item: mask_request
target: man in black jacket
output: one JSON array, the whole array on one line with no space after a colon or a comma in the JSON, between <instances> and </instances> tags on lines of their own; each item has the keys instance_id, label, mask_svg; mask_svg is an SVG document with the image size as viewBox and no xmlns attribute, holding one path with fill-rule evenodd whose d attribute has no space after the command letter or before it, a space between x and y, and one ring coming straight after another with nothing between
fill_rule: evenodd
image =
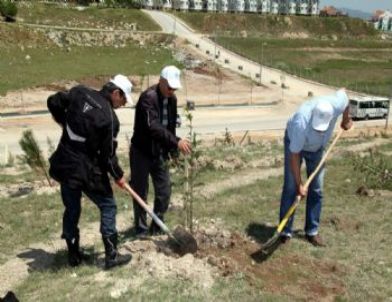
<instances>
[{"instance_id":1,"label":"man in black jacket","mask_svg":"<svg viewBox=\"0 0 392 302\"><path fill-rule=\"evenodd\" d=\"M68 251L68 261L71 266L78 266L85 257L79 248L79 230L78 226L81 210L81 196L83 191L98 207L101 215L101 225L100 229L105 247L105 268L108 269L114 266L124 264L131 260L131 255L121 255L117 250L116 205L109 179L108 172L114 179L118 186L123 187L125 183L124 173L119 165L116 154L117 143L116 139L120 126L119 121L113 109L123 106L127 101L131 101L131 93L132 85L128 78L122 75L117 75L103 86L102 91L96 91L81 85L74 87L68 92L59 92L49 97L46 103L54 119L63 129L62 136L56 150L50 159L50 176L61 184L61 195L65 209L63 217L63 227L62 238L66 240Z\"/></svg>"},{"instance_id":2,"label":"man in black jacket","mask_svg":"<svg viewBox=\"0 0 392 302\"><path fill-rule=\"evenodd\" d=\"M136 107L133 137L131 141L130 156L130 160L131 176L130 185L142 199L147 200L148 190L148 181L149 175L151 175L155 193L154 206L154 211L160 219L164 220L164 215L168 208L171 192L169 171L166 162L169 157L169 153L175 153L179 150L185 154L191 153L191 146L189 141L176 137L177 99L175 95L175 91L181 88L180 77L180 71L174 66L166 66L161 72L159 83L149 88L141 94ZM135 200L133 201L135 224L135 229L137 237L142 238L148 236L148 230L146 213ZM161 234L160 227L152 221L149 230L151 235Z\"/></svg>"}]
</instances>

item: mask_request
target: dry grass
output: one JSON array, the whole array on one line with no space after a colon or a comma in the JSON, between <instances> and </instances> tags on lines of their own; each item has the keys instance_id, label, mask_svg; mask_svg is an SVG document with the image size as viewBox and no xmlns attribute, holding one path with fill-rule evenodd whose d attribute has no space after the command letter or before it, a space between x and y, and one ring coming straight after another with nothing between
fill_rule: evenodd
<instances>
[{"instance_id":1,"label":"dry grass","mask_svg":"<svg viewBox=\"0 0 392 302\"><path fill-rule=\"evenodd\" d=\"M312 298L345 301L385 301L392 293L388 285L391 281L391 267L389 247L392 243L388 231L391 226L389 201L382 196L364 197L356 195L355 190L362 184L362 177L353 171L350 158L329 160L325 183L325 198L321 226L321 232L329 247L321 249L310 246L303 238L302 229L304 213L302 204L296 214L296 236L287 247L279 249L267 260L260 262L252 262L251 254L273 230L277 219L282 178L274 177L240 186L242 180L238 178L238 186L218 192L210 199L198 197L195 201L194 215L200 225L208 225L212 219L225 229L237 232L253 240L226 250L210 250L217 257L227 257L232 268L225 276L216 277L212 287L201 291L192 281L179 278L163 278L158 275L150 276L148 282L139 281L144 275L133 266L118 269L102 276L100 267L93 265L80 267L74 270L66 268L64 251L57 252L51 268L41 271L33 270L22 284L13 290L22 301L62 301L67 299L90 301L110 301L115 290L120 290L119 301L153 299L159 301L196 301L215 300L235 301L240 297L245 301L295 301L308 300ZM18 233L18 238L2 229L1 243L3 261L12 255L13 250L22 246L28 246L34 239L43 241L60 227L53 224L60 221L62 207L58 195L38 196L28 199L0 199L9 227ZM198 175L200 184L219 184L222 175L231 175L242 172L243 167L233 171L229 169L217 170L205 169ZM243 161L260 160L264 155L256 150L259 145L244 146L240 154ZM232 147L220 147L209 155L221 158L240 151ZM129 197L117 191L120 214L128 211ZM176 208L169 211L168 220L169 227L182 218L181 209ZM86 202L82 219L97 220L96 213L91 216L92 204ZM267 154L271 151L279 152L275 146L262 148ZM173 188L177 195L183 189L180 185ZM26 230L27 216L31 222ZM4 226L4 216L0 222Z\"/></svg>"}]
</instances>

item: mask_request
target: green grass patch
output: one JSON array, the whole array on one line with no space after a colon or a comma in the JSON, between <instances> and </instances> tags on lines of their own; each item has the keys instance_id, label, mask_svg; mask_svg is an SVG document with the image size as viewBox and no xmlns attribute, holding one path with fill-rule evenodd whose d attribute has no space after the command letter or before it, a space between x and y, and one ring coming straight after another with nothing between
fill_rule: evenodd
<instances>
[{"instance_id":1,"label":"green grass patch","mask_svg":"<svg viewBox=\"0 0 392 302\"><path fill-rule=\"evenodd\" d=\"M61 233L62 227L62 216L64 207L59 192L55 194L46 194L40 195L34 194L30 194L26 196L3 198L0 199L0 204L2 211L0 218L2 227L0 241L0 253L7 254L17 249L35 242L45 242L51 239L54 233ZM99 212L94 204L84 197L82 203L82 212L80 224L82 226L90 222L99 221ZM124 209L125 200L121 200L118 204L120 209Z\"/></svg>"},{"instance_id":2,"label":"green grass patch","mask_svg":"<svg viewBox=\"0 0 392 302\"><path fill-rule=\"evenodd\" d=\"M172 56L170 51L166 49L149 45L144 46L134 45L129 45L123 48L101 47L73 47L66 49L53 46L47 46L24 49L17 47L10 47L3 50L0 60L0 68L2 71L0 75L0 94L4 94L9 90L14 90L29 87L48 84L56 81L65 80L79 80L86 77L103 76L110 76L117 73L121 73L129 75L158 74L163 65L176 64ZM31 59L26 59L27 55Z\"/></svg>"},{"instance_id":3,"label":"green grass patch","mask_svg":"<svg viewBox=\"0 0 392 302\"><path fill-rule=\"evenodd\" d=\"M1 218L3 229L1 229L2 236L1 237L0 252L6 254L21 246L25 246L31 243L43 241L47 240L51 234L60 230L61 224L61 213L62 204L58 196L39 195L32 194L24 197L6 198L0 198L0 205L2 209Z\"/></svg>"}]
</instances>

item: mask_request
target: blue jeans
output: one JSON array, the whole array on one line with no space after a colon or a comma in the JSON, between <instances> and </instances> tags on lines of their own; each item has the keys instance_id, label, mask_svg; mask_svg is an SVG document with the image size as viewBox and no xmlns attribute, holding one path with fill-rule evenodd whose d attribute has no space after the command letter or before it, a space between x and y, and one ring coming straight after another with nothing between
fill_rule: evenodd
<instances>
[{"instance_id":1,"label":"blue jeans","mask_svg":"<svg viewBox=\"0 0 392 302\"><path fill-rule=\"evenodd\" d=\"M306 234L312 236L317 234L320 220L323 196L323 189L324 167L323 166L309 185L306 206L306 215L305 230ZM280 221L281 221L295 200L297 195L297 187L294 176L291 170L290 163L290 155L291 153L289 149L290 142L286 132L284 143L285 152L284 159L284 182L281 199L280 210ZM315 152L300 151L300 165L305 159L306 166L306 170L308 177L314 171L321 160L323 153L323 148L322 148ZM288 236L292 236L292 229L295 212L289 220L284 228L283 233Z\"/></svg>"},{"instance_id":2,"label":"blue jeans","mask_svg":"<svg viewBox=\"0 0 392 302\"><path fill-rule=\"evenodd\" d=\"M79 231L78 224L81 212L81 201L82 189L70 189L66 184L61 184L61 194L65 210L63 216L63 229L62 238L72 240L75 238L79 237ZM94 193L83 191L97 206L99 208L101 217L100 230L102 236L107 237L117 233L116 226L116 213L117 209L114 197L105 197Z\"/></svg>"}]
</instances>

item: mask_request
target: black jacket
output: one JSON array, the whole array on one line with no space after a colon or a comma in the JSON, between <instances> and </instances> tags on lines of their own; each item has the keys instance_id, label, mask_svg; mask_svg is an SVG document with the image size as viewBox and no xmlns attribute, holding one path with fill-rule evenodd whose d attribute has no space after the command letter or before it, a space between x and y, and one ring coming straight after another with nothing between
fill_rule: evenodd
<instances>
[{"instance_id":1,"label":"black jacket","mask_svg":"<svg viewBox=\"0 0 392 302\"><path fill-rule=\"evenodd\" d=\"M62 126L63 130L62 137L56 150L50 159L50 174L52 178L75 189L84 189L109 196L113 195L108 176L108 171L116 181L125 174L117 162L116 151L117 145L116 138L120 127L118 119L111 105L110 99L105 98L102 91L96 91L83 86L76 86L68 92L59 92L49 97L47 101L48 108L56 122Z\"/></svg>"},{"instance_id":2,"label":"black jacket","mask_svg":"<svg viewBox=\"0 0 392 302\"><path fill-rule=\"evenodd\" d=\"M143 92L139 98L136 108L134 126L134 133L131 141L133 146L151 158L159 156L160 153L166 158L168 153L177 152L178 144L180 138L176 137L177 101L175 96L168 98L168 126L164 127L161 122L163 108L163 101L165 97L160 93L159 85L154 85Z\"/></svg>"}]
</instances>

